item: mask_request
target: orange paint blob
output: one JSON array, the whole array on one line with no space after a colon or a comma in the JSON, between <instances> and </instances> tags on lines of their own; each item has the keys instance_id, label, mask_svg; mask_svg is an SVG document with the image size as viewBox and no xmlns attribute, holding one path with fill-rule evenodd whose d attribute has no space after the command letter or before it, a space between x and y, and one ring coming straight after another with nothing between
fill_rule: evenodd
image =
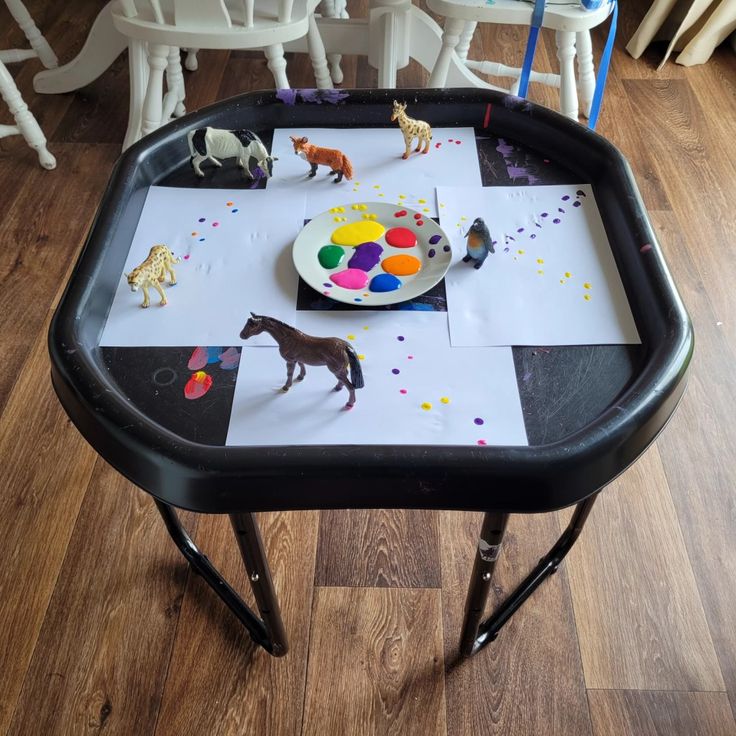
<instances>
[{"instance_id":1,"label":"orange paint blob","mask_svg":"<svg viewBox=\"0 0 736 736\"><path fill-rule=\"evenodd\" d=\"M422 265L420 260L414 256L402 255L397 255L384 259L381 264L384 271L397 276L406 276L418 273Z\"/></svg>"}]
</instances>

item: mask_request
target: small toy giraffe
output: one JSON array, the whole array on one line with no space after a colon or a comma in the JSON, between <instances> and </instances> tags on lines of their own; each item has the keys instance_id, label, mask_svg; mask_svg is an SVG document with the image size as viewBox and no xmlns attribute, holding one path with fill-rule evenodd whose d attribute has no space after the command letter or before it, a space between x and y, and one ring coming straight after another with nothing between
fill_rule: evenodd
<instances>
[{"instance_id":1,"label":"small toy giraffe","mask_svg":"<svg viewBox=\"0 0 736 736\"><path fill-rule=\"evenodd\" d=\"M300 156L310 164L310 173L307 175L311 178L316 175L318 164L330 166L330 174L337 174L334 183L339 183L344 177L348 180L352 179L353 173L352 164L346 155L339 150L322 147L309 143L308 138L290 136L296 155Z\"/></svg>"},{"instance_id":2,"label":"small toy giraffe","mask_svg":"<svg viewBox=\"0 0 736 736\"><path fill-rule=\"evenodd\" d=\"M148 257L137 267L125 276L133 292L141 288L144 295L143 308L147 308L150 304L148 288L152 286L157 290L161 298L160 306L167 305L167 298L160 284L164 281L167 271L170 278L170 285L176 285L176 278L172 265L179 262L181 258L175 258L172 252L164 245L154 245L150 250Z\"/></svg>"},{"instance_id":3,"label":"small toy giraffe","mask_svg":"<svg viewBox=\"0 0 736 736\"><path fill-rule=\"evenodd\" d=\"M393 111L391 117L392 122L397 120L402 131L406 147L405 153L401 157L406 160L409 156L413 140L416 136L418 142L415 151L418 153L424 144L423 154L428 153L432 137L431 126L427 122L416 120L406 115L406 104L394 100L393 105Z\"/></svg>"}]
</instances>

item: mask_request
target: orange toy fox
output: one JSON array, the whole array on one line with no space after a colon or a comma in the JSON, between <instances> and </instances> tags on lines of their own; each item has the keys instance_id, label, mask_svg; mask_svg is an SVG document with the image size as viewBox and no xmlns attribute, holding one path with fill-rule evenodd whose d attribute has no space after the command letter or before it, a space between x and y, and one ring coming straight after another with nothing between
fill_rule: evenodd
<instances>
[{"instance_id":1,"label":"orange toy fox","mask_svg":"<svg viewBox=\"0 0 736 736\"><path fill-rule=\"evenodd\" d=\"M318 165L326 165L330 167L330 174L337 174L334 183L339 183L344 177L348 180L352 179L353 173L352 164L345 154L338 150L320 147L309 143L306 137L297 138L290 136L293 143L295 154L300 156L310 164L309 178L316 176Z\"/></svg>"}]
</instances>

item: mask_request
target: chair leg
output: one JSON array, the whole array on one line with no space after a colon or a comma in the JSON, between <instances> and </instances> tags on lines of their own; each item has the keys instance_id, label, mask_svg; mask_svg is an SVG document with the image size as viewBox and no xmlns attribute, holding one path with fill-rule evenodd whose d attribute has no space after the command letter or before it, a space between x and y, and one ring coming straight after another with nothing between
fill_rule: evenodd
<instances>
[{"instance_id":1,"label":"chair leg","mask_svg":"<svg viewBox=\"0 0 736 736\"><path fill-rule=\"evenodd\" d=\"M291 89L286 74L286 61L284 57L284 50L282 44L275 44L265 48L264 52L267 60L267 65L273 76L275 81L275 85L276 89Z\"/></svg>"},{"instance_id":2,"label":"chair leg","mask_svg":"<svg viewBox=\"0 0 736 736\"><path fill-rule=\"evenodd\" d=\"M174 46L170 46L167 62L166 76L167 94L173 93L175 102L172 113L174 117L180 117L184 115L186 111L183 103L185 98L185 84L181 64L180 49ZM164 114L163 120L168 122L168 116Z\"/></svg>"},{"instance_id":3,"label":"chair leg","mask_svg":"<svg viewBox=\"0 0 736 736\"><path fill-rule=\"evenodd\" d=\"M141 138L142 118L144 99L147 88L149 73L146 44L142 41L131 39L128 46L129 78L129 112L128 125L123 144L123 151Z\"/></svg>"},{"instance_id":4,"label":"chair leg","mask_svg":"<svg viewBox=\"0 0 736 736\"><path fill-rule=\"evenodd\" d=\"M141 131L142 137L158 129L162 123L163 105L163 84L164 72L167 68L169 47L161 44L149 44L148 55L149 76L143 106Z\"/></svg>"},{"instance_id":5,"label":"chair leg","mask_svg":"<svg viewBox=\"0 0 736 736\"><path fill-rule=\"evenodd\" d=\"M20 0L6 0L6 4L11 14L18 24L38 57L46 68L49 69L58 67L58 59L45 38L41 33L26 8Z\"/></svg>"},{"instance_id":6,"label":"chair leg","mask_svg":"<svg viewBox=\"0 0 736 736\"><path fill-rule=\"evenodd\" d=\"M478 23L474 21L466 21L464 28L460 36L459 42L455 50L460 59L464 62L467 60L470 45Z\"/></svg>"},{"instance_id":7,"label":"chair leg","mask_svg":"<svg viewBox=\"0 0 736 736\"><path fill-rule=\"evenodd\" d=\"M56 160L46 147L46 140L38 123L24 101L11 75L4 64L0 61L0 94L8 107L15 120L16 126L0 126L0 138L10 135L19 134L23 136L29 146L37 152L40 165L49 171L56 167Z\"/></svg>"},{"instance_id":8,"label":"chair leg","mask_svg":"<svg viewBox=\"0 0 736 736\"><path fill-rule=\"evenodd\" d=\"M451 59L460 40L460 36L465 27L465 21L461 19L447 17L442 38L442 47L430 76L427 86L431 88L442 88L446 85Z\"/></svg>"},{"instance_id":9,"label":"chair leg","mask_svg":"<svg viewBox=\"0 0 736 736\"><path fill-rule=\"evenodd\" d=\"M184 66L189 71L197 71L198 67L198 63L197 54L200 49L189 48L185 50L187 53Z\"/></svg>"},{"instance_id":10,"label":"chair leg","mask_svg":"<svg viewBox=\"0 0 736 736\"><path fill-rule=\"evenodd\" d=\"M557 54L560 65L560 107L562 114L578 122L578 102L575 75L575 33L567 31L556 31Z\"/></svg>"},{"instance_id":11,"label":"chair leg","mask_svg":"<svg viewBox=\"0 0 736 736\"><path fill-rule=\"evenodd\" d=\"M587 118L590 116L591 106L595 90L596 83L594 63L591 38L589 31L576 32L576 45L578 69L580 101L582 105L582 113Z\"/></svg>"},{"instance_id":12,"label":"chair leg","mask_svg":"<svg viewBox=\"0 0 736 736\"><path fill-rule=\"evenodd\" d=\"M349 17L346 6L346 0L322 0L319 7L321 16L327 18L333 18L348 19ZM342 54L331 53L326 55L329 64L331 77L334 84L340 84L343 80L343 73L341 69Z\"/></svg>"},{"instance_id":13,"label":"chair leg","mask_svg":"<svg viewBox=\"0 0 736 736\"><path fill-rule=\"evenodd\" d=\"M323 42L315 19L314 14L310 14L308 35L307 39L308 43L308 51L312 64L318 89L333 89L332 79L329 71Z\"/></svg>"}]
</instances>

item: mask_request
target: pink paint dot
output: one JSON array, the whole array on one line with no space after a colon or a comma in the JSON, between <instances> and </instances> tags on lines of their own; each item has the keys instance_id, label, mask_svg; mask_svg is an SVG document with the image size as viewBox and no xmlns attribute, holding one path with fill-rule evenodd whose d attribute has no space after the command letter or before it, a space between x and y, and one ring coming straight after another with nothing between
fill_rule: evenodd
<instances>
[{"instance_id":1,"label":"pink paint dot","mask_svg":"<svg viewBox=\"0 0 736 736\"><path fill-rule=\"evenodd\" d=\"M405 389L400 389L400 393L403 394L407 394L407 390Z\"/></svg>"},{"instance_id":2,"label":"pink paint dot","mask_svg":"<svg viewBox=\"0 0 736 736\"><path fill-rule=\"evenodd\" d=\"M453 141L454 143L454 139L448 139L448 142L452 143Z\"/></svg>"},{"instance_id":3,"label":"pink paint dot","mask_svg":"<svg viewBox=\"0 0 736 736\"><path fill-rule=\"evenodd\" d=\"M415 357L413 355L409 355L408 354L407 359L411 360Z\"/></svg>"},{"instance_id":4,"label":"pink paint dot","mask_svg":"<svg viewBox=\"0 0 736 736\"><path fill-rule=\"evenodd\" d=\"M218 227L220 223L218 222L213 222L212 225L212 227Z\"/></svg>"},{"instance_id":5,"label":"pink paint dot","mask_svg":"<svg viewBox=\"0 0 736 736\"><path fill-rule=\"evenodd\" d=\"M459 140L455 140L456 145L460 145L461 143L461 141Z\"/></svg>"},{"instance_id":6,"label":"pink paint dot","mask_svg":"<svg viewBox=\"0 0 736 736\"><path fill-rule=\"evenodd\" d=\"M487 445L487 441L483 439L479 439L476 443L480 446L485 446Z\"/></svg>"},{"instance_id":7,"label":"pink paint dot","mask_svg":"<svg viewBox=\"0 0 736 736\"><path fill-rule=\"evenodd\" d=\"M190 257L190 255L188 254L186 255L184 255L184 260L188 260Z\"/></svg>"},{"instance_id":8,"label":"pink paint dot","mask_svg":"<svg viewBox=\"0 0 736 736\"><path fill-rule=\"evenodd\" d=\"M644 244L640 249L640 253L644 253L648 252L652 250L652 245L650 244Z\"/></svg>"},{"instance_id":9,"label":"pink paint dot","mask_svg":"<svg viewBox=\"0 0 736 736\"><path fill-rule=\"evenodd\" d=\"M417 220L416 225L419 226L423 226L424 222L423 220Z\"/></svg>"},{"instance_id":10,"label":"pink paint dot","mask_svg":"<svg viewBox=\"0 0 736 736\"><path fill-rule=\"evenodd\" d=\"M330 294L330 292L328 291L323 291L322 293L325 295L329 296Z\"/></svg>"},{"instance_id":11,"label":"pink paint dot","mask_svg":"<svg viewBox=\"0 0 736 736\"><path fill-rule=\"evenodd\" d=\"M435 148L438 149L441 147L441 142L437 142L435 145Z\"/></svg>"}]
</instances>

